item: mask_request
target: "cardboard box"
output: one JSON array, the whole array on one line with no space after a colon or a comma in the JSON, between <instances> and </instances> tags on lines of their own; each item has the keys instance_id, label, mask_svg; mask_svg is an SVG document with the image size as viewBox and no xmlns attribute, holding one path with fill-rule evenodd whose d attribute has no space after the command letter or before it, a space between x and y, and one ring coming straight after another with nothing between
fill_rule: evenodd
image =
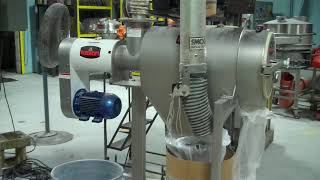
<instances>
[{"instance_id":1,"label":"cardboard box","mask_svg":"<svg viewBox=\"0 0 320 180\"><path fill-rule=\"evenodd\" d=\"M210 171L211 166L209 163L195 162L194 161L182 160L175 157L169 153L167 153L167 175L169 180L210 180L211 176L211 169ZM234 153L228 152L225 159L222 164L222 180L232 180L232 172L234 161Z\"/></svg>"},{"instance_id":2,"label":"cardboard box","mask_svg":"<svg viewBox=\"0 0 320 180\"><path fill-rule=\"evenodd\" d=\"M217 12L217 4L214 2L209 2L211 3L207 2L206 9L206 16L209 17L215 16Z\"/></svg>"}]
</instances>

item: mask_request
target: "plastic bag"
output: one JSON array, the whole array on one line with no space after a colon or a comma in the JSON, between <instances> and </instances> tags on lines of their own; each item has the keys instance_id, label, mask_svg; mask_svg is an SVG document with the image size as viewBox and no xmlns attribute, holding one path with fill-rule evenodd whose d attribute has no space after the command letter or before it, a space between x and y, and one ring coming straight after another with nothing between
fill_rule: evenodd
<instances>
[{"instance_id":1,"label":"plastic bag","mask_svg":"<svg viewBox=\"0 0 320 180\"><path fill-rule=\"evenodd\" d=\"M266 139L265 133L267 122L271 118L272 112L267 109L261 109L263 110L250 111L252 112L241 111L241 115L243 119L243 126L240 133L239 141L235 159L234 170L233 168L234 176L233 180L256 180L256 170L259 168L261 159L264 151L265 151L265 137Z\"/></svg>"},{"instance_id":2,"label":"plastic bag","mask_svg":"<svg viewBox=\"0 0 320 180\"><path fill-rule=\"evenodd\" d=\"M209 136L201 137L191 136L181 137L176 139L171 136L167 136L166 138L166 142L168 150L175 156L180 159L195 161L204 162L211 162L212 156L212 139L211 135ZM231 139L229 135L227 130L223 130L221 153L221 162L222 162L225 156L226 152L226 146L227 146L231 143Z\"/></svg>"}]
</instances>

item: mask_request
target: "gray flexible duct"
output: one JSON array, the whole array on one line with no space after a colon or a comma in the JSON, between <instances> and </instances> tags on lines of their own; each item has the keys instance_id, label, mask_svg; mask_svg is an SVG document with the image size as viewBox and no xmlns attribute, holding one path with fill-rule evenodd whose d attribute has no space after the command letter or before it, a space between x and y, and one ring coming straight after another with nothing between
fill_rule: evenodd
<instances>
[{"instance_id":1,"label":"gray flexible duct","mask_svg":"<svg viewBox=\"0 0 320 180\"><path fill-rule=\"evenodd\" d=\"M134 15L142 15L147 16L149 11L149 0L131 0L129 1L130 5L130 13Z\"/></svg>"},{"instance_id":2,"label":"gray flexible duct","mask_svg":"<svg viewBox=\"0 0 320 180\"><path fill-rule=\"evenodd\" d=\"M44 15L40 25L39 36L39 46L38 44L39 52L39 60L42 66L49 68L55 68L58 64L58 50L60 43L63 39L67 38L69 33L70 27L70 17L68 8L64 5L60 3L55 3L48 8Z\"/></svg>"},{"instance_id":3,"label":"gray flexible duct","mask_svg":"<svg viewBox=\"0 0 320 180\"><path fill-rule=\"evenodd\" d=\"M208 91L208 84L207 79L206 79L202 77L191 77L190 82L190 95L184 98L183 99L183 107L186 114L188 118L191 128L193 132L196 136L204 136L209 135L212 133L213 125L213 117L211 109L209 102L208 94L207 89Z\"/></svg>"}]
</instances>

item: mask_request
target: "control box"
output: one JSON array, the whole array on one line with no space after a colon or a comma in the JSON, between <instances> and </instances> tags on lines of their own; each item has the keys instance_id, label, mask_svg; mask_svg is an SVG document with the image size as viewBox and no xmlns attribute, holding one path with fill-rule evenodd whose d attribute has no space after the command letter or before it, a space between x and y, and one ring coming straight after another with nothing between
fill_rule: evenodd
<instances>
[{"instance_id":1,"label":"control box","mask_svg":"<svg viewBox=\"0 0 320 180\"><path fill-rule=\"evenodd\" d=\"M27 28L27 16L28 18L27 11L27 0L0 0L0 31L25 31Z\"/></svg>"}]
</instances>

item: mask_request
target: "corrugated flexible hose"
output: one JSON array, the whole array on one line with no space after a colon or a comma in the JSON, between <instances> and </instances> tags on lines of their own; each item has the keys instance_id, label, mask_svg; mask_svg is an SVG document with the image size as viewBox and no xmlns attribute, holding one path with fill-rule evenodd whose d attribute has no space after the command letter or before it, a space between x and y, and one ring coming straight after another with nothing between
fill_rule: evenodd
<instances>
[{"instance_id":1,"label":"corrugated flexible hose","mask_svg":"<svg viewBox=\"0 0 320 180\"><path fill-rule=\"evenodd\" d=\"M60 43L63 39L67 38L69 33L70 27L70 17L68 8L64 5L60 3L56 3L48 7L43 17L40 25L39 36L39 60L42 66L49 68L55 68L58 64L58 50Z\"/></svg>"},{"instance_id":2,"label":"corrugated flexible hose","mask_svg":"<svg viewBox=\"0 0 320 180\"><path fill-rule=\"evenodd\" d=\"M149 0L130 0L130 10L131 14L142 15L148 15L149 9L150 8L149 5Z\"/></svg>"},{"instance_id":3,"label":"corrugated flexible hose","mask_svg":"<svg viewBox=\"0 0 320 180\"><path fill-rule=\"evenodd\" d=\"M213 114L209 103L208 92L207 94L208 87L208 83L206 78L202 77L191 77L190 80L190 95L184 98L183 99L183 107L186 114L189 120L190 125L194 135L199 136L204 136L209 135L212 133L213 125Z\"/></svg>"}]
</instances>

